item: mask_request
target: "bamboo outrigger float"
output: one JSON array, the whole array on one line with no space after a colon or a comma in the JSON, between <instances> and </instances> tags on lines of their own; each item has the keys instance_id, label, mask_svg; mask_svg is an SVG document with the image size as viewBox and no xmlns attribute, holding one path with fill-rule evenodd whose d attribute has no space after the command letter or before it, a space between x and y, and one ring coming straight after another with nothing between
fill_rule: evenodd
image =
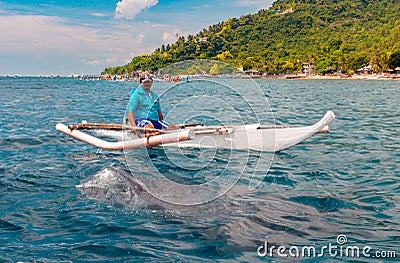
<instances>
[{"instance_id":1,"label":"bamboo outrigger float","mask_svg":"<svg viewBox=\"0 0 400 263\"><path fill-rule=\"evenodd\" d=\"M140 148L157 146L192 147L227 148L225 149L246 149L260 151L276 152L284 150L302 142L315 134L329 132L329 125L335 118L333 111L328 111L322 119L313 125L300 127L280 126L263 126L259 124L244 125L238 126L214 126L192 125L182 125L181 130L167 130L145 129L152 132L152 136L141 138L133 135L132 130L146 130L142 128L134 128L128 125L122 124L102 124L84 123L67 126L60 123L55 126L57 130L77 139L105 150L119 150ZM88 134L79 130L91 130L100 135L104 135L120 139L116 142L109 142Z\"/></svg>"}]
</instances>

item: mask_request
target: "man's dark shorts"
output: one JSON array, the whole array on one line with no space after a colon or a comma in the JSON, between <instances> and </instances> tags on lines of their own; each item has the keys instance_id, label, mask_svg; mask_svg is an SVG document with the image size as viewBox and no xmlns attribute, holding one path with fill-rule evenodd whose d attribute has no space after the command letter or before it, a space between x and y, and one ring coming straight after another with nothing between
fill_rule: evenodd
<instances>
[{"instance_id":1,"label":"man's dark shorts","mask_svg":"<svg viewBox=\"0 0 400 263\"><path fill-rule=\"evenodd\" d=\"M167 129L169 125L168 123L162 120L159 120L157 121L145 118L143 118L136 121L137 126L143 128L147 125L150 124L156 129Z\"/></svg>"}]
</instances>

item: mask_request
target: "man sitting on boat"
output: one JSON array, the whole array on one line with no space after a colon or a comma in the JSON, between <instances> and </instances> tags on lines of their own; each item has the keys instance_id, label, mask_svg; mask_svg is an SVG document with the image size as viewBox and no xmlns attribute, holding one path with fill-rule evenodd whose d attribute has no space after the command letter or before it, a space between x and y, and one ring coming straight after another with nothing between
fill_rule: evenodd
<instances>
[{"instance_id":1,"label":"man sitting on boat","mask_svg":"<svg viewBox=\"0 0 400 263\"><path fill-rule=\"evenodd\" d=\"M170 124L165 121L163 115L161 111L161 107L159 97L155 92L151 90L152 85L153 81L152 77L146 74L142 74L139 79L140 83L139 87L131 93L130 99L128 107L128 115L130 123L132 127L138 127L148 129L177 129L176 125Z\"/></svg>"}]
</instances>

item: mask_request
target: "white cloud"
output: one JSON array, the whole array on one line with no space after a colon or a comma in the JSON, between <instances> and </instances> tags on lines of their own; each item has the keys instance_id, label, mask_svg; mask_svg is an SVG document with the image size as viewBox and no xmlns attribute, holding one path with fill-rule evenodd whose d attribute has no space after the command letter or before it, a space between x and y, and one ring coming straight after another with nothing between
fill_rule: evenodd
<instances>
[{"instance_id":1,"label":"white cloud","mask_svg":"<svg viewBox=\"0 0 400 263\"><path fill-rule=\"evenodd\" d=\"M106 58L99 60L100 59L89 60L91 61L86 61L86 59L82 59L81 61L86 64L89 65L93 66L104 65L112 65L116 63L120 62L122 61L118 61L118 59L114 57L115 58ZM130 60L125 60L122 62L127 63L131 60L129 59Z\"/></svg>"},{"instance_id":2,"label":"white cloud","mask_svg":"<svg viewBox=\"0 0 400 263\"><path fill-rule=\"evenodd\" d=\"M108 64L110 64L117 63L117 59L115 58L108 58L104 59L104 62ZM126 63L126 60L125 61Z\"/></svg>"},{"instance_id":3,"label":"white cloud","mask_svg":"<svg viewBox=\"0 0 400 263\"><path fill-rule=\"evenodd\" d=\"M0 16L0 34L3 36L0 42L0 54L7 55L7 54L46 55L58 53L67 54L72 57L77 57L86 54L90 57L98 57L113 55L117 57L124 53L128 54L135 40L130 32L119 30L115 32L108 29L101 30L87 26L76 26L66 24L67 20L59 17L49 16L15 15L17 16Z\"/></svg>"},{"instance_id":4,"label":"white cloud","mask_svg":"<svg viewBox=\"0 0 400 263\"><path fill-rule=\"evenodd\" d=\"M101 61L97 60L91 60L93 61L88 61L87 64L90 65L96 66L101 64Z\"/></svg>"},{"instance_id":5,"label":"white cloud","mask_svg":"<svg viewBox=\"0 0 400 263\"><path fill-rule=\"evenodd\" d=\"M15 15L9 15L7 16L0 16L0 35L2 35L2 41L0 41L0 56L6 56L13 59L14 67L23 70L28 73L32 73L36 72L43 73L49 72L50 64L63 63L65 67L58 69L68 74L68 71L77 71L74 69L79 69L83 71L99 72L106 67L121 64L125 64L127 60L131 59L132 49L140 49L139 45L135 43L135 39L132 30L125 30L119 27L100 28L95 28L88 26L79 26L68 24L68 20L59 17L51 16ZM0 70L8 72L8 68L12 66L1 63Z\"/></svg>"},{"instance_id":6,"label":"white cloud","mask_svg":"<svg viewBox=\"0 0 400 263\"><path fill-rule=\"evenodd\" d=\"M144 21L138 22L108 21L103 25L96 24L95 26L85 25L72 25L68 19L54 16L14 15L0 16L0 34L3 38L0 42L0 74L51 74L55 73L68 74L75 72L100 73L104 68L128 63L135 56L145 53L149 54L163 43L174 41L173 36L175 31L181 31L173 25ZM164 37L164 32L169 32L168 37Z\"/></svg>"},{"instance_id":7,"label":"white cloud","mask_svg":"<svg viewBox=\"0 0 400 263\"><path fill-rule=\"evenodd\" d=\"M93 13L90 15L97 17L106 17L109 15L102 13Z\"/></svg>"},{"instance_id":8,"label":"white cloud","mask_svg":"<svg viewBox=\"0 0 400 263\"><path fill-rule=\"evenodd\" d=\"M175 40L174 36L175 35L168 32L164 32L163 35L163 41L166 42L173 42L171 41Z\"/></svg>"},{"instance_id":9,"label":"white cloud","mask_svg":"<svg viewBox=\"0 0 400 263\"><path fill-rule=\"evenodd\" d=\"M119 2L118 1L115 11L115 18L118 19L124 19L131 20L139 13L143 10L145 10L158 4L158 0L123 0Z\"/></svg>"},{"instance_id":10,"label":"white cloud","mask_svg":"<svg viewBox=\"0 0 400 263\"><path fill-rule=\"evenodd\" d=\"M145 34L141 33L140 32L138 39L139 42L142 42L145 38Z\"/></svg>"},{"instance_id":11,"label":"white cloud","mask_svg":"<svg viewBox=\"0 0 400 263\"><path fill-rule=\"evenodd\" d=\"M250 7L255 6L253 7L260 8L266 8L272 5L273 2L275 2L275 0L261 0L263 1L257 0L239 0L234 3L239 6Z\"/></svg>"}]
</instances>

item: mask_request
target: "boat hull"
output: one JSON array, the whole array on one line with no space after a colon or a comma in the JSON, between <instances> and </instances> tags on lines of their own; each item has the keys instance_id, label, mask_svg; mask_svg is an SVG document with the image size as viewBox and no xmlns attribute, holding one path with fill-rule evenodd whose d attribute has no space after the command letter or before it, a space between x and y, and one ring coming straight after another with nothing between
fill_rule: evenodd
<instances>
[{"instance_id":1,"label":"boat hull","mask_svg":"<svg viewBox=\"0 0 400 263\"><path fill-rule=\"evenodd\" d=\"M148 146L181 147L212 148L277 152L284 150L300 143L306 140L317 133L326 132L330 123L336 118L332 111L328 111L320 121L311 126L295 127L279 127L277 126L267 127L256 124L237 126L199 126L191 127L177 131L170 131L163 135L154 136L146 138L139 138L130 133L123 130L117 131L113 130L95 129L92 131L97 135L111 137L118 140L118 142L108 142L82 132L70 129L66 126L62 124L57 124L57 130L75 138L103 149L110 150L117 150L141 148Z\"/></svg>"},{"instance_id":2,"label":"boat hull","mask_svg":"<svg viewBox=\"0 0 400 263\"><path fill-rule=\"evenodd\" d=\"M258 151L278 152L299 144L317 133L326 132L327 125L329 125L335 118L333 111L328 111L322 119L314 125L302 127L263 127L258 124L239 126L235 126L225 133L198 134L195 129L195 137L194 139L166 145L164 146L185 147L195 147L233 149L244 150L242 149L248 149Z\"/></svg>"}]
</instances>

